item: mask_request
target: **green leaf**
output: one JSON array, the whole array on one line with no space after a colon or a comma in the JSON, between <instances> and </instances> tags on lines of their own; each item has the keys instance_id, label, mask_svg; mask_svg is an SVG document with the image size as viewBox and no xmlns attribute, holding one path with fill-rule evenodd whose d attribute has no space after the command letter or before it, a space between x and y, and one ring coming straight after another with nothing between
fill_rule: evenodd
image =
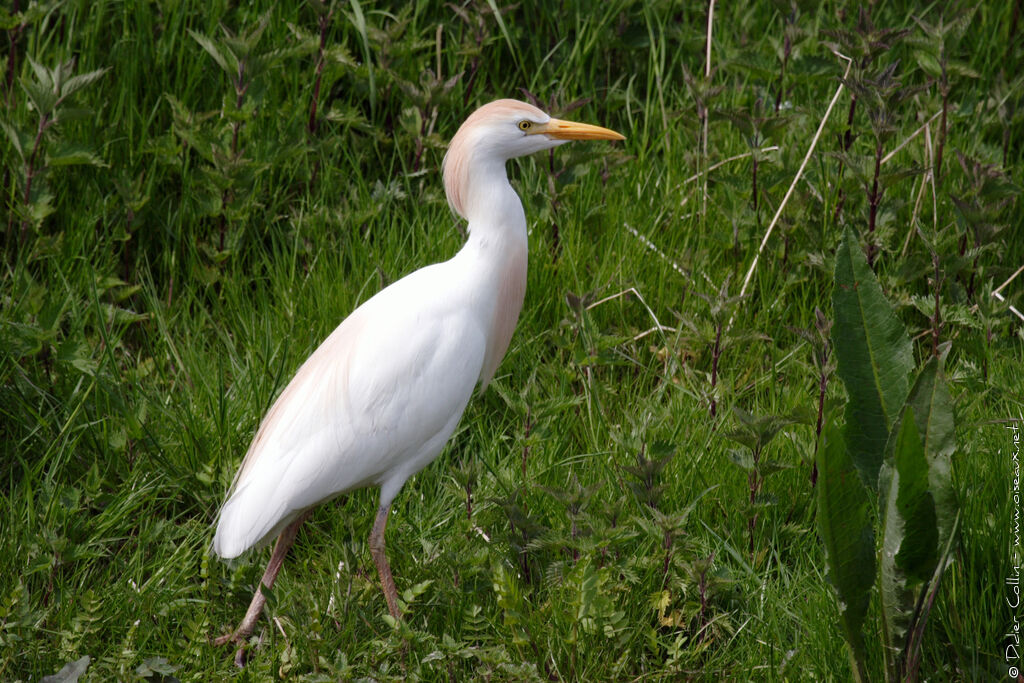
<instances>
[{"instance_id":1,"label":"green leaf","mask_svg":"<svg viewBox=\"0 0 1024 683\"><path fill-rule=\"evenodd\" d=\"M756 465L758 471L762 477L770 475L780 471L793 468L792 464L776 460L763 460Z\"/></svg>"},{"instance_id":2,"label":"green leaf","mask_svg":"<svg viewBox=\"0 0 1024 683\"><path fill-rule=\"evenodd\" d=\"M875 574L875 547L871 516L871 506L866 489L857 474L838 427L829 422L824 432L824 443L818 454L817 513L818 530L825 547L828 573L840 604L841 624L850 651L851 667L858 680L866 680L866 653L862 629L869 603L870 593Z\"/></svg>"},{"instance_id":3,"label":"green leaf","mask_svg":"<svg viewBox=\"0 0 1024 683\"><path fill-rule=\"evenodd\" d=\"M6 7L0 7L0 30L9 31L16 28L23 23L23 17L21 13L12 14Z\"/></svg>"},{"instance_id":4,"label":"green leaf","mask_svg":"<svg viewBox=\"0 0 1024 683\"><path fill-rule=\"evenodd\" d=\"M56 357L59 362L66 363L70 365L83 374L94 378L99 367L99 363L92 358L92 354L90 349L84 342L76 340L66 340L60 344L57 350Z\"/></svg>"},{"instance_id":5,"label":"green leaf","mask_svg":"<svg viewBox=\"0 0 1024 683\"><path fill-rule=\"evenodd\" d=\"M749 471L754 469L755 465L751 451L746 449L729 449L727 453L730 460L732 462L744 470Z\"/></svg>"},{"instance_id":6,"label":"green leaf","mask_svg":"<svg viewBox=\"0 0 1024 683\"><path fill-rule=\"evenodd\" d=\"M36 82L22 82L26 95L40 118L49 117L57 103L57 95L44 85Z\"/></svg>"},{"instance_id":7,"label":"green leaf","mask_svg":"<svg viewBox=\"0 0 1024 683\"><path fill-rule=\"evenodd\" d=\"M942 70L939 62L935 55L929 50L915 49L913 52L916 62L925 73L933 78L940 78Z\"/></svg>"},{"instance_id":8,"label":"green leaf","mask_svg":"<svg viewBox=\"0 0 1024 683\"><path fill-rule=\"evenodd\" d=\"M111 68L107 67L72 77L62 84L60 95L61 99L66 99L78 91L90 85L105 75Z\"/></svg>"},{"instance_id":9,"label":"green leaf","mask_svg":"<svg viewBox=\"0 0 1024 683\"><path fill-rule=\"evenodd\" d=\"M6 133L12 145L24 164L25 158L24 148L28 140L23 141L21 133L9 123L0 120L0 127L2 127Z\"/></svg>"},{"instance_id":10,"label":"green leaf","mask_svg":"<svg viewBox=\"0 0 1024 683\"><path fill-rule=\"evenodd\" d=\"M904 519L906 535L899 544L899 551L896 556L896 564L917 582L928 580L933 573L938 551L937 529L934 503L929 489L927 460L916 421L914 408L907 406L896 440L894 455L897 513ZM883 549L888 538L883 538ZM887 514L887 519L892 518L892 514Z\"/></svg>"},{"instance_id":11,"label":"green leaf","mask_svg":"<svg viewBox=\"0 0 1024 683\"><path fill-rule=\"evenodd\" d=\"M100 306L103 312L104 317L108 324L129 324L140 321L146 320L150 317L148 313L142 313L142 314L106 303L101 303Z\"/></svg>"},{"instance_id":12,"label":"green leaf","mask_svg":"<svg viewBox=\"0 0 1024 683\"><path fill-rule=\"evenodd\" d=\"M56 211L53 195L48 192L41 190L37 193L33 187L33 196L29 208L28 214L32 222L37 225L41 224L45 219Z\"/></svg>"},{"instance_id":13,"label":"green leaf","mask_svg":"<svg viewBox=\"0 0 1024 683\"><path fill-rule=\"evenodd\" d=\"M873 490L877 490L879 470L892 424L907 395L909 373L913 367L912 346L903 324L895 315L866 259L853 231L847 228L836 256L833 298L835 322L832 333L838 365L837 371L844 383L849 399L846 410L845 438L853 461L864 482Z\"/></svg>"},{"instance_id":14,"label":"green leaf","mask_svg":"<svg viewBox=\"0 0 1024 683\"><path fill-rule=\"evenodd\" d=\"M51 336L46 331L39 328L38 326L10 321L5 321L0 328L0 352L15 360L38 354L42 349L44 344Z\"/></svg>"},{"instance_id":15,"label":"green leaf","mask_svg":"<svg viewBox=\"0 0 1024 683\"><path fill-rule=\"evenodd\" d=\"M938 524L939 544L944 545L949 537L958 511L957 504L951 481L951 460L956 448L953 402L944 375L940 358L931 357L922 367L909 394L907 404L912 407L917 429L923 441L923 449L928 465L928 485L935 504L935 510Z\"/></svg>"},{"instance_id":16,"label":"green leaf","mask_svg":"<svg viewBox=\"0 0 1024 683\"><path fill-rule=\"evenodd\" d=\"M84 165L89 165L99 167L106 167L107 165L103 160L98 157L92 149L86 146L77 144L66 144L48 154L46 160L47 166L54 167Z\"/></svg>"},{"instance_id":17,"label":"green leaf","mask_svg":"<svg viewBox=\"0 0 1024 683\"><path fill-rule=\"evenodd\" d=\"M66 104L62 104L53 116L54 123L65 123L78 120L90 120L95 118L95 111L87 107L73 107Z\"/></svg>"},{"instance_id":18,"label":"green leaf","mask_svg":"<svg viewBox=\"0 0 1024 683\"><path fill-rule=\"evenodd\" d=\"M237 63L233 63L229 64L229 62L210 38L189 28L188 33L214 60L223 71L231 78L237 77Z\"/></svg>"},{"instance_id":19,"label":"green leaf","mask_svg":"<svg viewBox=\"0 0 1024 683\"><path fill-rule=\"evenodd\" d=\"M41 87L49 91L54 91L54 77L53 72L46 67L29 57L28 61L36 77L36 80Z\"/></svg>"},{"instance_id":20,"label":"green leaf","mask_svg":"<svg viewBox=\"0 0 1024 683\"><path fill-rule=\"evenodd\" d=\"M174 673L181 667L171 664L165 657L149 657L142 662L136 669L136 674L148 680L157 680L166 682L170 680L178 680L170 675Z\"/></svg>"},{"instance_id":21,"label":"green leaf","mask_svg":"<svg viewBox=\"0 0 1024 683\"><path fill-rule=\"evenodd\" d=\"M887 651L887 667L892 674L900 668L892 659L893 653L904 653L907 646L906 636L913 623L914 608L922 585L931 579L938 561L939 547L935 508L928 481L928 464L912 406L907 405L893 438L891 466L887 463L886 472L882 479L886 484L880 563L882 621Z\"/></svg>"}]
</instances>

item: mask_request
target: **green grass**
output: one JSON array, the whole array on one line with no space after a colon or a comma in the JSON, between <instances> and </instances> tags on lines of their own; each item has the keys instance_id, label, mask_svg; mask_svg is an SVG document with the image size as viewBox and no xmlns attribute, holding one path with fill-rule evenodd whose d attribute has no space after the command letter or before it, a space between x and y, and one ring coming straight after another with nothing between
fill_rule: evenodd
<instances>
[{"instance_id":1,"label":"green grass","mask_svg":"<svg viewBox=\"0 0 1024 683\"><path fill-rule=\"evenodd\" d=\"M529 287L519 327L494 384L472 402L447 450L403 488L386 535L395 578L408 603L405 622L392 628L367 545L377 492L359 491L317 510L301 532L272 595L244 678L506 680L848 679L851 674L816 527L812 472L819 379L811 346L793 328L811 329L816 307L830 317L832 265L844 225L877 245L875 272L913 337L918 363L932 352L933 249L958 429L953 477L962 512L961 539L928 621L921 670L931 681L1006 676L1003 638L1012 615L1002 592L1010 567L1012 501L1008 421L1022 418L1022 323L990 294L1024 262L1019 192L1024 164L1021 20L1010 3L982 3L961 38L948 37L949 108L942 172L916 201L939 137L937 120L886 163L874 231L868 215L876 137L867 111L880 88L864 83L898 59L902 93L885 107L884 151L893 150L943 106L924 54L940 53L913 17L937 24L941 9L877 3L873 25L910 30L851 77L862 87L848 150L843 147L851 95L844 91L759 263L745 299L731 302L813 137L845 66L825 45L857 27L857 4L832 3L792 13L788 4L715 5L711 84L703 80L707 9L694 3L562 2L560 12L478 1L459 6L464 19L443 3L337 3L330 14L316 128L308 127L321 31L314 8L186 2L62 2L0 16L7 28L3 74L14 55L15 90L1 89L3 266L0 283L0 680L36 680L87 654L93 660L82 680L160 680L160 669L186 682L236 676L230 653L210 644L243 615L269 550L228 566L208 555L213 519L259 420L301 362L357 304L402 275L456 252L463 229L446 205L438 171L446 142L475 105L529 91L553 114L612 127L628 136L623 145L576 144L508 165L531 222ZM766 456L788 466L765 479L752 539L747 473L730 460L735 406L758 415L803 415L772 442ZM35 140L39 116L22 84L37 78L28 58L50 69L74 58L74 74L110 70L71 96L42 140L25 202L26 166L12 139ZM243 98L189 30L223 44L222 26L245 35L271 6L267 28L253 50ZM749 156L712 169L704 214L700 174L722 160L775 144L779 151L758 153L756 212ZM881 671L875 603L866 630L875 672ZM787 29L792 40L778 116L774 111ZM842 385L829 375L828 413L843 400ZM758 116L769 137L753 141L742 132ZM698 98L710 108L705 158ZM1019 309L1024 281L1002 291Z\"/></svg>"}]
</instances>

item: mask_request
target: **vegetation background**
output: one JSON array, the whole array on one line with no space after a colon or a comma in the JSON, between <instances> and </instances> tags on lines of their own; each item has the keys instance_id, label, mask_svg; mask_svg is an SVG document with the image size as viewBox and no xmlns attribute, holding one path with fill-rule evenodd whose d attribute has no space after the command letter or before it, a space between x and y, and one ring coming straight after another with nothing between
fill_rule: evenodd
<instances>
[{"instance_id":1,"label":"vegetation background","mask_svg":"<svg viewBox=\"0 0 1024 683\"><path fill-rule=\"evenodd\" d=\"M925 629L920 671L933 681L1006 676L1015 464L1012 425L1022 417L1021 278L999 289L1024 262L1020 193L1024 158L1023 3L777 2L714 4L664 1L289 3L176 0L13 0L0 9L3 268L0 289L0 680L36 680L88 655L83 680L215 681L237 675L229 653L210 644L240 618L262 571L266 550L230 567L208 556L212 520L262 414L299 364L356 305L396 278L457 251L465 229L446 206L438 172L446 141L475 106L502 96L533 100L552 114L608 126L628 136L623 145L577 144L508 166L531 223L529 291L520 325L494 385L471 404L450 447L397 498L388 532L389 554L406 607L405 623L390 624L367 547L376 491L360 491L316 511L299 536L255 636L246 680L507 680L846 679L852 675L816 525L814 466L822 425L843 401L830 346L832 271L842 231L852 227L922 361L951 341L946 367L958 421L952 477L962 528ZM868 612L867 633L877 632L877 600ZM882 652L870 651L870 671L881 671Z\"/></svg>"}]
</instances>

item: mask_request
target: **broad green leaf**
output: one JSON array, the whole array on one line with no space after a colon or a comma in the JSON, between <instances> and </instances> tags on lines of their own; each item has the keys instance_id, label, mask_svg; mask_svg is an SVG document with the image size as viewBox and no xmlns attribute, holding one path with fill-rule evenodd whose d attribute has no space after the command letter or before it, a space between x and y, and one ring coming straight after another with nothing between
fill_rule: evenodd
<instances>
[{"instance_id":1,"label":"broad green leaf","mask_svg":"<svg viewBox=\"0 0 1024 683\"><path fill-rule=\"evenodd\" d=\"M954 520L957 514L957 504L951 481L951 460L956 448L953 402L943 373L941 359L932 356L922 367L908 396L907 404L913 408L917 428L922 440L923 448L928 464L928 486L934 500L939 534L939 544L943 545L951 532Z\"/></svg>"},{"instance_id":2,"label":"broad green leaf","mask_svg":"<svg viewBox=\"0 0 1024 683\"><path fill-rule=\"evenodd\" d=\"M909 373L913 367L912 346L904 326L885 297L874 274L869 266L853 231L847 228L836 256L833 302L835 321L832 334L838 365L837 371L844 383L849 399L847 404L845 438L853 461L864 482L873 490L877 490L878 476L890 430L907 395Z\"/></svg>"},{"instance_id":3,"label":"broad green leaf","mask_svg":"<svg viewBox=\"0 0 1024 683\"><path fill-rule=\"evenodd\" d=\"M818 530L825 547L828 574L839 600L841 623L851 656L851 668L858 680L866 680L865 665L866 653L862 629L869 603L870 593L875 577L875 546L871 515L871 506L866 489L855 469L839 428L830 422L826 426L823 446L818 453L817 512Z\"/></svg>"},{"instance_id":4,"label":"broad green leaf","mask_svg":"<svg viewBox=\"0 0 1024 683\"><path fill-rule=\"evenodd\" d=\"M934 502L928 487L928 464L918 428L913 407L908 404L894 433L892 448L892 464L887 466L887 476L882 476L888 487L883 493L886 502L882 527L882 538L880 558L882 619L887 649L887 666L891 672L896 670L891 655L905 651L907 631L913 626L914 609L922 586L930 580L935 570L939 552L938 534Z\"/></svg>"}]
</instances>

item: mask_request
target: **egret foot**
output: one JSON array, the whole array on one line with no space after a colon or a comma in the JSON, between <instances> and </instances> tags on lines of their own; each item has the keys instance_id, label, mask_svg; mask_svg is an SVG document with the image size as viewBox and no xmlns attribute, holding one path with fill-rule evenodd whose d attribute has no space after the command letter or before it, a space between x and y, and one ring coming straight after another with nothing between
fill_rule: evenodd
<instances>
[{"instance_id":1,"label":"egret foot","mask_svg":"<svg viewBox=\"0 0 1024 683\"><path fill-rule=\"evenodd\" d=\"M246 641L251 634L265 606L266 597L259 586L255 592L245 616L234 631L219 637L213 641L215 646L221 646L235 642L238 646L235 657L236 666L245 667L245 656L244 652ZM275 542L271 557L261 580L261 584L268 589L272 588L288 551L294 542L299 527L312 512L306 510L296 520L282 531Z\"/></svg>"}]
</instances>

